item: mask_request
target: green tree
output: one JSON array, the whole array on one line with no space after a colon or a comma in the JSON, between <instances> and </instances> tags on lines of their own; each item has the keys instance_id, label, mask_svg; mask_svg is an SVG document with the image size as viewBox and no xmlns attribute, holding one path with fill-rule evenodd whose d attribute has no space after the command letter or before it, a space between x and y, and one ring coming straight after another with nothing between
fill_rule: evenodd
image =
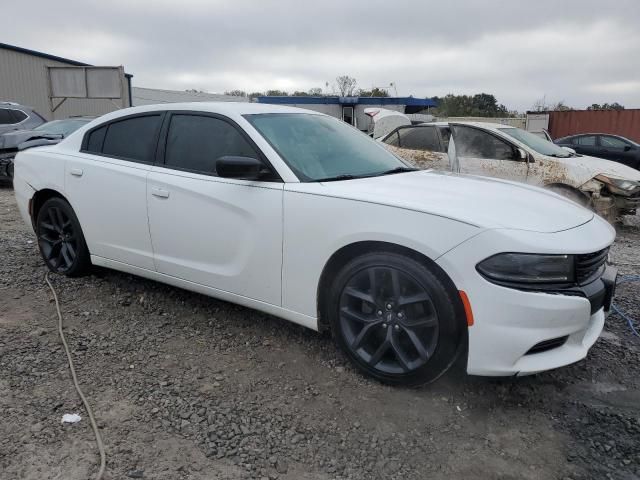
<instances>
[{"instance_id":1,"label":"green tree","mask_svg":"<svg viewBox=\"0 0 640 480\"><path fill-rule=\"evenodd\" d=\"M241 90L232 90L228 91L225 91L224 93L225 95L242 97L246 97L247 95L247 93L245 91Z\"/></svg>"},{"instance_id":2,"label":"green tree","mask_svg":"<svg viewBox=\"0 0 640 480\"><path fill-rule=\"evenodd\" d=\"M573 108L565 104L564 100L561 100L554 103L547 102L546 95L541 98L535 101L531 109L532 111L537 112L558 111L562 111L573 110Z\"/></svg>"},{"instance_id":3,"label":"green tree","mask_svg":"<svg viewBox=\"0 0 640 480\"><path fill-rule=\"evenodd\" d=\"M269 89L271 90L267 90L265 93L266 96L289 96L288 92L282 90L274 89Z\"/></svg>"},{"instance_id":4,"label":"green tree","mask_svg":"<svg viewBox=\"0 0 640 480\"><path fill-rule=\"evenodd\" d=\"M336 78L336 82L337 90L341 96L353 96L356 90L357 84L356 79L347 75L343 75Z\"/></svg>"},{"instance_id":5,"label":"green tree","mask_svg":"<svg viewBox=\"0 0 640 480\"><path fill-rule=\"evenodd\" d=\"M573 110L573 108L565 104L564 100L560 100L551 107L552 112L553 111L564 111Z\"/></svg>"},{"instance_id":6,"label":"green tree","mask_svg":"<svg viewBox=\"0 0 640 480\"><path fill-rule=\"evenodd\" d=\"M595 103L588 107L587 106L587 110L623 110L626 108L625 107L617 102L614 102L610 104L609 103L605 103L601 105Z\"/></svg>"},{"instance_id":7,"label":"green tree","mask_svg":"<svg viewBox=\"0 0 640 480\"><path fill-rule=\"evenodd\" d=\"M472 95L457 95L449 94L444 97L433 97L432 99L437 105L435 112L438 115L443 117L460 116L495 117L506 117L514 114L508 110L506 106L498 103L494 95L485 93Z\"/></svg>"},{"instance_id":8,"label":"green tree","mask_svg":"<svg viewBox=\"0 0 640 480\"><path fill-rule=\"evenodd\" d=\"M364 97L389 97L389 95L387 91L383 89L381 89L377 87L374 87L370 90L362 90L362 89L358 91L358 95Z\"/></svg>"}]
</instances>

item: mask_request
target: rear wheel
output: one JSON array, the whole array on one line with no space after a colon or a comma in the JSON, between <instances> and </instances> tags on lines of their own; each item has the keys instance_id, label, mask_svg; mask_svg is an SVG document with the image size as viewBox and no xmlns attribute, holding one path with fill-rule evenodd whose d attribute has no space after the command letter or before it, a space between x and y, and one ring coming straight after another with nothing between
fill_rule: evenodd
<instances>
[{"instance_id":1,"label":"rear wheel","mask_svg":"<svg viewBox=\"0 0 640 480\"><path fill-rule=\"evenodd\" d=\"M379 252L366 254L347 263L338 274L332 286L325 312L329 314L334 337L339 346L359 369L365 373L387 383L410 385L427 383L436 379L446 371L455 360L463 338L463 326L456 316L455 302L457 293L446 286L433 269L413 259L394 253Z\"/></svg>"},{"instance_id":2,"label":"rear wheel","mask_svg":"<svg viewBox=\"0 0 640 480\"><path fill-rule=\"evenodd\" d=\"M78 220L71 206L64 200L60 198L51 198L44 203L38 213L36 221L36 233L41 254L48 268L53 272L72 277L87 273L91 265L88 249Z\"/></svg>"}]
</instances>

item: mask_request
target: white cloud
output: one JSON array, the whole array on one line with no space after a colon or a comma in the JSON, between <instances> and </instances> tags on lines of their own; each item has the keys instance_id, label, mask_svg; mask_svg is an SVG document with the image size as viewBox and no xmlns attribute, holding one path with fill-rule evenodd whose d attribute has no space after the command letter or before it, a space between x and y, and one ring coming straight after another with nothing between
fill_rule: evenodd
<instances>
[{"instance_id":1,"label":"white cloud","mask_svg":"<svg viewBox=\"0 0 640 480\"><path fill-rule=\"evenodd\" d=\"M617 101L629 107L640 107L640 62L636 61L640 50L640 32L637 28L640 6L637 0L610 1L604 10L601 0L516 2L503 0L430 2L367 0L327 0L317 3L283 0L276 2L253 1L165 0L115 0L111 2L66 1L52 9L44 0L13 2L3 6L3 18L15 19L3 25L3 41L95 64L123 64L138 86L181 89L194 88L217 92L237 88L252 91L275 88L293 91L323 86L343 73L357 77L360 87L383 86L395 81L400 95L429 96L450 94L490 92L510 108L527 109L541 96L577 107L598 103Z\"/></svg>"}]
</instances>

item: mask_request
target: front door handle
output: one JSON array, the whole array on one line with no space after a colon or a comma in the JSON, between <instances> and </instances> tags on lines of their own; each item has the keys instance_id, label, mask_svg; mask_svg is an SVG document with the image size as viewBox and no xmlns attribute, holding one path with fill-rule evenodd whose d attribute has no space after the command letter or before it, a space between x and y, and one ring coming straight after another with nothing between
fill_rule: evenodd
<instances>
[{"instance_id":1,"label":"front door handle","mask_svg":"<svg viewBox=\"0 0 640 480\"><path fill-rule=\"evenodd\" d=\"M83 170L79 168L71 168L70 170L70 174L74 176L81 177L83 174Z\"/></svg>"},{"instance_id":2,"label":"front door handle","mask_svg":"<svg viewBox=\"0 0 640 480\"><path fill-rule=\"evenodd\" d=\"M169 198L169 191L156 187L152 187L151 192L153 196L160 198Z\"/></svg>"}]
</instances>

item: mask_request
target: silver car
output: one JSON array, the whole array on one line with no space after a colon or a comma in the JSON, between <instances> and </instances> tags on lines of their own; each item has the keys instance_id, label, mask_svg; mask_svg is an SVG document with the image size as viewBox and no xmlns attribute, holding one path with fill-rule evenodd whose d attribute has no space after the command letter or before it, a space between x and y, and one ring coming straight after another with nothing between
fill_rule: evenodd
<instances>
[{"instance_id":1,"label":"silver car","mask_svg":"<svg viewBox=\"0 0 640 480\"><path fill-rule=\"evenodd\" d=\"M0 102L0 135L15 130L30 130L46 122L46 120L30 107L28 107L12 102Z\"/></svg>"}]
</instances>

